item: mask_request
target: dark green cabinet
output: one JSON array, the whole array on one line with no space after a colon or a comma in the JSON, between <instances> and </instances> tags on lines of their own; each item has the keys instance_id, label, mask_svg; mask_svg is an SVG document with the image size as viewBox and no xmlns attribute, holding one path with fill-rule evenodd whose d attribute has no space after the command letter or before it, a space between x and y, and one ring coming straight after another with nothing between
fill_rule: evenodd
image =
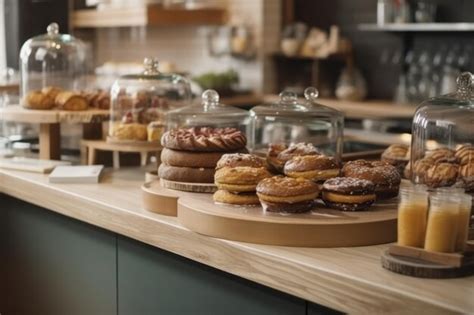
<instances>
[{"instance_id":1,"label":"dark green cabinet","mask_svg":"<svg viewBox=\"0 0 474 315\"><path fill-rule=\"evenodd\" d=\"M234 314L283 315L327 314L333 311L201 264L193 261L102 229L77 221L5 195L0 194L0 315L33 314L98 314L102 315L115 314L125 315L144 314L223 314L230 315Z\"/></svg>"}]
</instances>

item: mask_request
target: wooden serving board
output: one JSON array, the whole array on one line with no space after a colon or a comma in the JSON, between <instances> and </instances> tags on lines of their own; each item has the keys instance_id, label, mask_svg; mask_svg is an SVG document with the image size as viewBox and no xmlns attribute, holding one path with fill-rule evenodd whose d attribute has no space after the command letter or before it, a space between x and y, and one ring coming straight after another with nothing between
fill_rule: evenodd
<instances>
[{"instance_id":1,"label":"wooden serving board","mask_svg":"<svg viewBox=\"0 0 474 315\"><path fill-rule=\"evenodd\" d=\"M344 212L326 208L321 202L312 211L304 214L290 214L264 213L261 206L245 207L213 203L212 195L200 194L193 194L188 196L182 196L178 201L178 221L184 226L200 234L231 240L262 244L305 247L332 247L365 246L392 242L396 240L397 205L398 199L378 203L372 206L368 211L352 212Z\"/></svg>"},{"instance_id":2,"label":"wooden serving board","mask_svg":"<svg viewBox=\"0 0 474 315\"><path fill-rule=\"evenodd\" d=\"M0 109L0 113L3 120L8 121L28 123L50 123L48 124L57 123L96 123L108 120L110 116L109 110L94 109L94 108L82 111L67 111L55 109L45 110L40 110L28 109L18 105L11 105Z\"/></svg>"},{"instance_id":3,"label":"wooden serving board","mask_svg":"<svg viewBox=\"0 0 474 315\"><path fill-rule=\"evenodd\" d=\"M409 276L423 278L454 278L474 275L474 260L471 260L460 266L456 266L426 261L418 258L396 255L391 254L388 249L382 254L381 261L383 267L393 272Z\"/></svg>"}]
</instances>

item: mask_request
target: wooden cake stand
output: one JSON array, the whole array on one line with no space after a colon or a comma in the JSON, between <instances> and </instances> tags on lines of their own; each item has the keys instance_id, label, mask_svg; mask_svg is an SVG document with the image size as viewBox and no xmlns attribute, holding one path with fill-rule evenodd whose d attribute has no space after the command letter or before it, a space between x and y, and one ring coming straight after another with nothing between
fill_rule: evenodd
<instances>
[{"instance_id":1,"label":"wooden cake stand","mask_svg":"<svg viewBox=\"0 0 474 315\"><path fill-rule=\"evenodd\" d=\"M60 123L76 123L83 124L83 139L96 139L102 137L102 122L109 119L109 110L90 109L83 111L40 110L26 109L19 105L12 105L0 109L0 117L5 121L24 123L32 123L39 124L40 133L39 134L39 155L40 159L53 160L60 160Z\"/></svg>"},{"instance_id":2,"label":"wooden cake stand","mask_svg":"<svg viewBox=\"0 0 474 315\"><path fill-rule=\"evenodd\" d=\"M200 234L231 240L262 244L305 247L334 247L365 246L392 242L396 240L397 204L397 199L372 205L368 211L352 212L344 212L327 208L322 204L318 204L311 212L303 214L294 214L264 213L261 206L243 207L213 203L212 195L206 194L193 194L178 198L178 220L184 226Z\"/></svg>"}]
</instances>

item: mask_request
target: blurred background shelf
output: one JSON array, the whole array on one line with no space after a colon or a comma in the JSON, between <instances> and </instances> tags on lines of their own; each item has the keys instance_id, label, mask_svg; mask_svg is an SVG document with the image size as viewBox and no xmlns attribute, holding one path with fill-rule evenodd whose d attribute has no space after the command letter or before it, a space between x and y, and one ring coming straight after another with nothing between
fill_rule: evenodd
<instances>
[{"instance_id":1,"label":"blurred background shelf","mask_svg":"<svg viewBox=\"0 0 474 315\"><path fill-rule=\"evenodd\" d=\"M380 25L374 23L370 24L362 23L364 24L358 24L357 28L361 31L377 31L400 32L474 32L474 23L396 23Z\"/></svg>"},{"instance_id":2,"label":"blurred background shelf","mask_svg":"<svg viewBox=\"0 0 474 315\"><path fill-rule=\"evenodd\" d=\"M72 28L91 28L114 27L147 26L193 25L221 25L225 23L227 19L227 14L226 10L218 8L203 8L195 9L173 8L164 8L158 5L150 5L146 6L134 6L123 8L91 9L74 11L72 17Z\"/></svg>"}]
</instances>

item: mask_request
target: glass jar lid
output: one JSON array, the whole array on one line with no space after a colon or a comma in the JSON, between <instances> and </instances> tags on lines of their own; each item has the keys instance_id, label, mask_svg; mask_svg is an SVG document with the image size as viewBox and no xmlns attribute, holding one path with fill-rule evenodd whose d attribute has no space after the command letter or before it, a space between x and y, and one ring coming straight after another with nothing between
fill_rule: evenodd
<instances>
[{"instance_id":1,"label":"glass jar lid","mask_svg":"<svg viewBox=\"0 0 474 315\"><path fill-rule=\"evenodd\" d=\"M282 116L298 116L317 115L325 117L343 117L342 112L330 107L321 104L317 102L319 94L318 90L313 87L307 87L304 92L305 100L299 100L296 93L287 91L280 92L279 98L280 97L279 101L273 103L260 105L256 106L251 109L251 113L255 115Z\"/></svg>"},{"instance_id":2,"label":"glass jar lid","mask_svg":"<svg viewBox=\"0 0 474 315\"><path fill-rule=\"evenodd\" d=\"M472 105L474 101L474 75L469 72L462 72L458 77L456 81L457 86L457 90L455 92L431 98L421 103L420 107L427 105Z\"/></svg>"},{"instance_id":3,"label":"glass jar lid","mask_svg":"<svg viewBox=\"0 0 474 315\"><path fill-rule=\"evenodd\" d=\"M73 57L85 60L86 56L85 49L82 41L69 34L61 34L59 31L59 25L53 22L47 26L47 32L29 39L23 45L20 52L20 59L27 59L30 53L34 49L43 48L40 50L36 50L34 57L38 62L47 58L55 59L55 51L69 51L77 55Z\"/></svg>"},{"instance_id":4,"label":"glass jar lid","mask_svg":"<svg viewBox=\"0 0 474 315\"><path fill-rule=\"evenodd\" d=\"M208 89L203 92L201 98L202 100L200 104L195 104L171 111L168 114L169 117L184 115L190 116L211 115L217 118L222 115L229 116L234 116L239 117L244 116L248 116L248 111L232 106L227 105L220 103L220 98L218 92L212 89Z\"/></svg>"}]
</instances>

